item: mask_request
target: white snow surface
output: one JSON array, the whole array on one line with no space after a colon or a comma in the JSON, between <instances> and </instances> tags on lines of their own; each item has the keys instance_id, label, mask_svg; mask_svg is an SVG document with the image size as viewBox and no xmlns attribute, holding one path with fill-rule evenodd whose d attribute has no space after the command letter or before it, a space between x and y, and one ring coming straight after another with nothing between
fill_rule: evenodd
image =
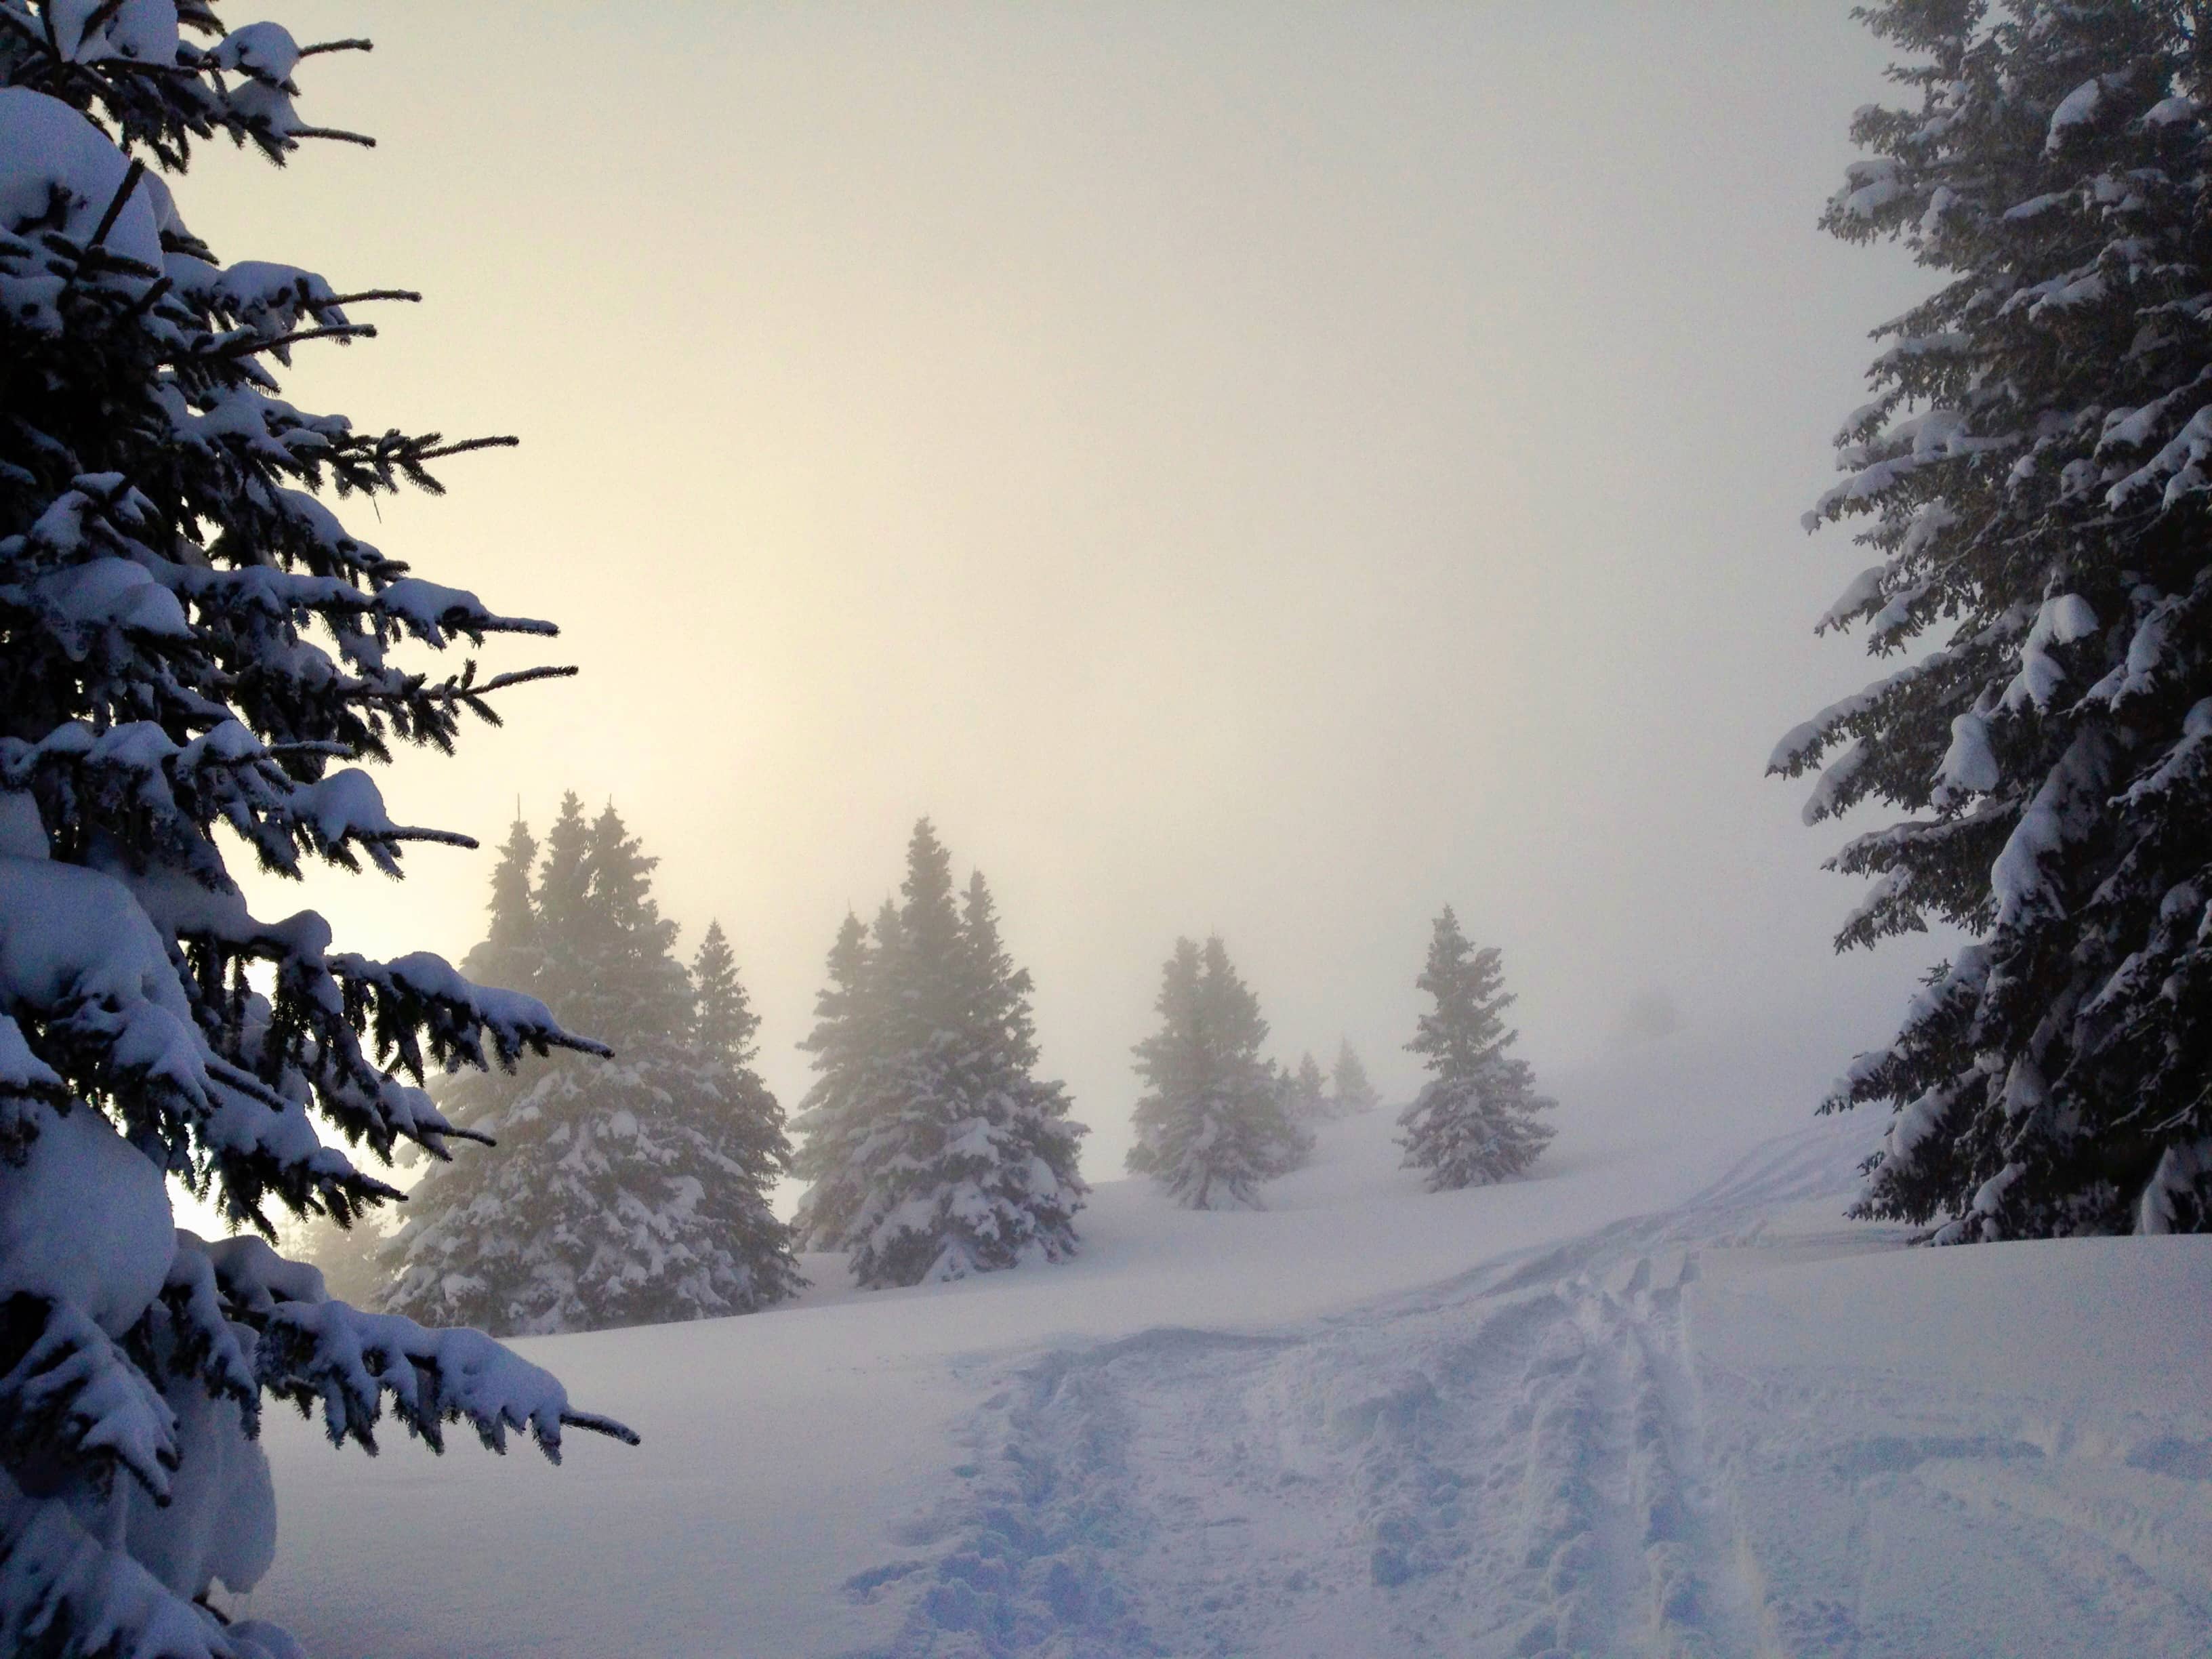
<instances>
[{"instance_id":1,"label":"white snow surface","mask_svg":"<svg viewBox=\"0 0 2212 1659\"><path fill-rule=\"evenodd\" d=\"M1183 1212L1142 1182L1101 1182L1083 1216L1079 1259L908 1291L851 1291L836 1257L805 1258L817 1287L791 1306L740 1318L520 1343L581 1399L634 1425L644 1447L576 1443L562 1469L398 1444L373 1462L274 1413L266 1429L283 1522L275 1568L233 1611L287 1626L317 1656L957 1656L1814 1655L2201 1656L2212 1607L2212 1238L2141 1238L1909 1249L1902 1230L1840 1218L1887 1115L1866 1111L1806 1126L1793 1099L1748 1101L1694 1139L1677 1133L1701 1077L1649 1051L1579 1088L1557 1079L1561 1135L1526 1181L1431 1196L1398 1163L1387 1110L1322 1127L1317 1164L1265 1189L1265 1212ZM1646 1086L1643 1110L1596 1104Z\"/></svg>"}]
</instances>

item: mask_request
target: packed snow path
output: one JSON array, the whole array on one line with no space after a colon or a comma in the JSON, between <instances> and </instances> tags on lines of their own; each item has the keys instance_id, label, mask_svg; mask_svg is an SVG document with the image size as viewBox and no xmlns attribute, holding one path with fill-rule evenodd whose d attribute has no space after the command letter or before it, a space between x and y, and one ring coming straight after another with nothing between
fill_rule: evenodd
<instances>
[{"instance_id":1,"label":"packed snow path","mask_svg":"<svg viewBox=\"0 0 2212 1659\"><path fill-rule=\"evenodd\" d=\"M1102 1188L1079 1262L935 1291L860 1296L825 1289L797 1311L527 1345L581 1393L645 1429L641 1453L585 1449L561 1472L469 1456L339 1458L289 1434L277 1445L284 1557L250 1611L292 1622L319 1655L939 1656L1298 1656L1474 1655L2202 1656L2212 1611L2212 1239L2115 1240L1929 1251L1838 1217L1874 1124L1826 1123L1767 1143L1698 1191L1694 1158L1562 1146L1542 1180L1431 1199L1395 1170L1380 1120L1335 1130L1321 1166L1283 1184L1268 1214L1189 1217L1120 1183Z\"/></svg>"},{"instance_id":2,"label":"packed snow path","mask_svg":"<svg viewBox=\"0 0 2212 1659\"><path fill-rule=\"evenodd\" d=\"M2149 1419L2081 1387L2062 1351L2033 1371L1976 1377L1980 1355L1945 1389L1913 1373L1917 1345L1942 1347L1954 1303L2022 1286L1990 1258L1917 1254L1870 1274L1795 1273L1793 1290L1743 1282L1774 1261L1895 1242L1875 1230L1767 1240L1775 1212L1836 1188L1844 1139L1819 1129L1766 1149L1681 1210L1484 1268L1438 1288L1274 1335L1160 1329L1024 1365L974 1417L961 1494L908 1536L938 1545L856 1577L849 1593L866 1599L921 1580L886 1655L2200 1655L2212 1641L2212 1421ZM2112 1242L2015 1249L2095 1340L2094 1293L2118 1270L2132 1295L2163 1289L2206 1358L2203 1249ZM1867 1355L1800 1348L1796 1340L1865 1292L1896 1297L1873 1323L1911 1329ZM1686 1317L1686 1293L1712 1266L1729 1276ZM1700 1352L1695 1333L1710 1320L1727 1331L1725 1357ZM2077 1337L2044 1328L2059 1350Z\"/></svg>"}]
</instances>

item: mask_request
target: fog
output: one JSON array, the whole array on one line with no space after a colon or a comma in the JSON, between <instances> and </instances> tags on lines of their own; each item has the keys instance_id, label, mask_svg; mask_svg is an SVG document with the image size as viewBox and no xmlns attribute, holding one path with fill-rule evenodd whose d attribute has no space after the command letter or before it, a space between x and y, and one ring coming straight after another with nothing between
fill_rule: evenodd
<instances>
[{"instance_id":1,"label":"fog","mask_svg":"<svg viewBox=\"0 0 2212 1659\"><path fill-rule=\"evenodd\" d=\"M218 254L303 263L346 287L419 287L422 307L380 308L374 344L306 347L287 395L371 426L520 434L521 448L445 463L448 498L343 507L352 529L428 575L564 628L550 652L496 641L492 666L574 661L579 679L516 691L453 760L405 756L384 781L394 817L474 834L488 850L414 849L404 884L335 875L253 896L264 911L322 908L346 949L464 953L480 933L491 852L518 806L542 832L565 788L617 805L660 863L658 897L692 943L719 917L764 1017L763 1069L789 1104L805 1085L802 1037L836 923L893 889L918 815L994 884L1012 952L1034 972L1046 1068L1071 1084L1094 1179L1118 1172L1134 1083L1127 1067L1176 935L1218 930L1264 1004L1281 1059L1354 1042L1389 1094L1409 1089L1414 974L1441 904L1504 951L1527 1054L1546 1079L1634 1079L1639 1047L1694 1046L1717 1106L1793 1121L1854 1049L1880 1039L1933 945L1836 959L1828 942L1857 890L1819 867L1843 832L1798 823L1805 787L1762 778L1776 737L1872 671L1810 624L1866 560L1834 531L1807 540L1796 520L1831 477L1829 436L1859 398L1870 329L1926 287L1900 255L1833 242L1814 223L1847 159L1850 111L1881 94L1879 48L1837 5L266 5L303 40L373 33L378 50L302 65L308 118L375 133L379 149L313 145L282 174L227 151L195 167L179 205Z\"/></svg>"}]
</instances>

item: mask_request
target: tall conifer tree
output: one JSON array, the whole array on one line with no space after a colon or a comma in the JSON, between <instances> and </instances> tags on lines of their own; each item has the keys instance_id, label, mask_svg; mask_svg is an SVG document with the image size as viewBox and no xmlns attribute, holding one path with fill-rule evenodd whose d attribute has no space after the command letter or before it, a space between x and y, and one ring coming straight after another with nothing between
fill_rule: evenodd
<instances>
[{"instance_id":1,"label":"tall conifer tree","mask_svg":"<svg viewBox=\"0 0 2212 1659\"><path fill-rule=\"evenodd\" d=\"M2212 259L2204 191L2212 161L2212 16L2190 0L1893 0L1858 14L1905 58L1893 73L1909 106L1862 110L1851 131L1864 150L1823 221L1848 240L1899 240L1942 286L1881 330L1871 398L1838 434L1844 479L1807 520L1856 519L1875 556L1819 626L1864 626L1869 651L1906 664L1788 735L1771 765L1789 776L1825 766L1805 812L1810 823L1877 799L1906 816L1848 842L1831 867L1877 879L1837 939L1843 949L1947 921L1972 936L1929 980L1887 1049L1859 1057L1823 1110L1886 1101L1896 1110L1858 1213L1943 1224L1942 1242L2212 1226Z\"/></svg>"},{"instance_id":2,"label":"tall conifer tree","mask_svg":"<svg viewBox=\"0 0 2212 1659\"><path fill-rule=\"evenodd\" d=\"M1186 1208L1257 1208L1259 1186L1303 1164L1311 1152L1311 1138L1289 1116L1286 1080L1260 1054L1268 1030L1256 997L1237 973L1218 934L1201 945L1182 938L1164 968L1162 988L1156 1004L1162 1027L1136 1048L1136 1071L1147 1087L1133 1110L1135 1143L1126 1159L1131 1172L1152 1176Z\"/></svg>"},{"instance_id":3,"label":"tall conifer tree","mask_svg":"<svg viewBox=\"0 0 2212 1659\"><path fill-rule=\"evenodd\" d=\"M517 1097L495 1103L483 1127L498 1139L498 1150L468 1167L430 1171L411 1197L409 1224L385 1252L400 1266L386 1304L398 1312L428 1310L497 1331L540 1333L678 1320L749 1311L790 1295L799 1285L786 1228L768 1211L768 1190L788 1164L780 1109L750 1066L751 1018L725 942L703 959L716 976L711 1013L696 1000L691 980L672 954L676 924L660 916L649 889L654 866L611 805L590 824L572 793L548 837L535 898L536 989L547 1001L596 1023L619 1045L615 1063L593 1068L556 1062Z\"/></svg>"},{"instance_id":4,"label":"tall conifer tree","mask_svg":"<svg viewBox=\"0 0 2212 1659\"><path fill-rule=\"evenodd\" d=\"M1536 1116L1556 1103L1536 1093L1528 1065L1505 1052L1516 1038L1502 1017L1515 999L1503 990L1502 955L1495 947L1474 948L1467 939L1449 905L1435 922L1427 963L1416 985L1434 1000L1434 1009L1420 1016L1410 1050L1421 1055L1432 1077L1400 1117L1406 1168L1425 1170L1431 1192L1500 1181L1518 1174L1533 1163L1555 1132Z\"/></svg>"},{"instance_id":5,"label":"tall conifer tree","mask_svg":"<svg viewBox=\"0 0 2212 1659\"><path fill-rule=\"evenodd\" d=\"M696 1085L707 1099L694 1127L702 1189L698 1209L717 1251L705 1291L735 1310L748 1310L786 1299L805 1285L795 1261L793 1229L775 1216L771 1205L774 1185L792 1170L792 1152L781 1107L757 1069L758 1018L737 970L735 956L719 922L710 922L691 969L695 1008L687 1045L700 1074Z\"/></svg>"},{"instance_id":6,"label":"tall conifer tree","mask_svg":"<svg viewBox=\"0 0 2212 1659\"><path fill-rule=\"evenodd\" d=\"M511 827L491 878L487 934L463 959L462 969L477 983L536 994L542 978L542 945L532 888L532 867L539 849L526 823L519 817ZM525 1057L510 1066L465 1070L440 1082L434 1091L442 1110L459 1126L469 1129L492 1117L526 1091L544 1069L544 1062Z\"/></svg>"},{"instance_id":7,"label":"tall conifer tree","mask_svg":"<svg viewBox=\"0 0 2212 1659\"><path fill-rule=\"evenodd\" d=\"M886 904L872 939L869 929L848 911L829 955L826 984L816 1000L817 1024L801 1047L811 1054L817 1075L792 1122L800 1139L793 1161L794 1173L810 1183L799 1205L794 1224L801 1249L817 1251L839 1250L866 1197L865 1167L859 1156L871 1133L869 1121L885 1025L871 1002L881 983L869 970L884 939L896 934L896 914Z\"/></svg>"},{"instance_id":8,"label":"tall conifer tree","mask_svg":"<svg viewBox=\"0 0 2212 1659\"><path fill-rule=\"evenodd\" d=\"M572 1410L557 1381L482 1335L358 1314L266 1242L282 1216L356 1218L395 1194L344 1148L381 1160L406 1143L442 1158L457 1135L421 1086L428 1073L583 1042L529 997L477 987L427 951L380 961L339 951L320 915L257 918L228 866L221 823L274 876L298 877L310 860L398 875L404 843L466 838L394 823L368 771L398 739L448 751L488 694L536 675L429 674L422 654L495 634L550 635L550 624L501 616L350 535L323 497L437 486L427 467L476 443L356 429L276 395L293 349L371 335L352 308L398 292L341 295L315 273L258 259L227 266L188 229L170 189L193 143L223 137L282 161L307 137L349 137L301 118L294 70L315 52L265 21L227 33L207 0L0 0L0 1653L270 1659L298 1652L282 1630L211 1610L212 1589L250 1589L276 1547L272 1484L255 1438L267 1395L319 1412L331 1439L370 1446L383 1413L435 1448L457 1421L499 1447L514 1427L557 1455L565 1425L628 1433ZM250 1233L213 1243L175 1229L163 1177L179 1176Z\"/></svg>"},{"instance_id":9,"label":"tall conifer tree","mask_svg":"<svg viewBox=\"0 0 2212 1659\"><path fill-rule=\"evenodd\" d=\"M851 924L842 933L813 1043L823 1077L799 1125L811 1138L801 1166L816 1173L817 1189L802 1206L803 1225L813 1247L847 1249L854 1279L869 1289L940 1280L1073 1255L1077 1241L1072 1221L1087 1191L1075 1167L1082 1126L1071 1121L1062 1085L1036 1079L1030 978L1005 952L987 884L973 877L963 902L956 897L949 854L926 817L914 830L900 906L879 923L872 950L854 957ZM837 975L854 975L849 999Z\"/></svg>"}]
</instances>

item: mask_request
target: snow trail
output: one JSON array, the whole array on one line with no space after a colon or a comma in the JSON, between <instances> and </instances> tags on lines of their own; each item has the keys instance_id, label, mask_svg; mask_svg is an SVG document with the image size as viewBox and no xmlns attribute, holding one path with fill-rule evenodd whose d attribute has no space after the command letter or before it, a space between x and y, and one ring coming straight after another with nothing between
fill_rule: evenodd
<instances>
[{"instance_id":1,"label":"snow trail","mask_svg":"<svg viewBox=\"0 0 2212 1659\"><path fill-rule=\"evenodd\" d=\"M1903 1231L1836 1222L1864 1139L1825 1124L1763 1146L1680 1208L1491 1262L1443 1284L1262 1334L1167 1328L975 1371L998 1384L966 1426L956 1490L901 1540L908 1553L848 1584L854 1599L905 1598L895 1638L872 1655L1123 1659L1134 1656L1617 1655L1733 1659L1801 1652L1863 1656L2009 1651L2194 1654L2212 1626L2212 1439L2168 1413L2130 1424L1989 1379L1925 1379L1840 1361L1820 1371L1759 1329L1768 1313L1815 1322L1837 1296L1819 1274L1904 1265L1915 1282L1957 1253L1899 1252ZM1705 1341L1707 1324L1725 1327L1733 1350L1718 1363ZM2203 1275L2202 1251L2177 1269Z\"/></svg>"},{"instance_id":2,"label":"snow trail","mask_svg":"<svg viewBox=\"0 0 2212 1659\"><path fill-rule=\"evenodd\" d=\"M1074 1262L908 1291L846 1291L835 1259L807 1261L817 1284L795 1308L738 1319L540 1340L525 1346L646 1433L634 1454L580 1447L564 1472L458 1457L341 1458L288 1413L269 1427L288 1553L243 1613L280 1619L331 1659L593 1659L620 1650L681 1659L1044 1656L1046 1659L1383 1659L1383 1656L1840 1656L1842 1659L2203 1659L2212 1606L2212 1238L2096 1239L1942 1250L1899 1249L1906 1231L1840 1218L1881 1122L1835 1119L1754 1146L1715 1180L1718 1149L1577 1131L1532 1180L1465 1193L1420 1194L1379 1115L1323 1127L1323 1158L1270 1189L1268 1211L1223 1216L1175 1209L1138 1182L1101 1183ZM438 1524L416 1519L434 1486Z\"/></svg>"}]
</instances>

